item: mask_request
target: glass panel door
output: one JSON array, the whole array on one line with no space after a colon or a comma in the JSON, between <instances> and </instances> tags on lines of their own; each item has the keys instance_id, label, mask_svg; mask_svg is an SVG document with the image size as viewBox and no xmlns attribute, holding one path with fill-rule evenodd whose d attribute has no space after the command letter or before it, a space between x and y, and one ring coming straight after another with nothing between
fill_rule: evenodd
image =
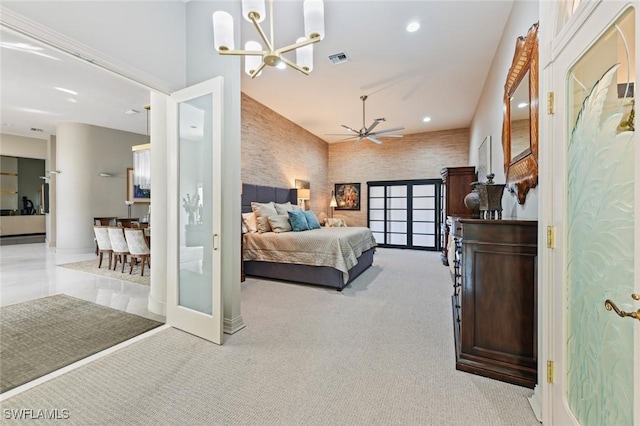
<instances>
[{"instance_id":1,"label":"glass panel door","mask_svg":"<svg viewBox=\"0 0 640 426\"><path fill-rule=\"evenodd\" d=\"M437 179L377 182L368 182L368 223L379 246L385 247L410 248L432 250L439 250L439 194L441 180Z\"/></svg>"},{"instance_id":2,"label":"glass panel door","mask_svg":"<svg viewBox=\"0 0 640 426\"><path fill-rule=\"evenodd\" d=\"M567 372L566 400L573 414L581 425L633 425L634 350L634 322L605 310L605 300L610 299L619 304L621 309L635 311L639 306L630 298L634 290L635 229L634 220L636 202L634 184L635 163L634 138L635 12L631 8L602 34L569 70L567 76L568 125L567 146L566 242Z\"/></svg>"},{"instance_id":3,"label":"glass panel door","mask_svg":"<svg viewBox=\"0 0 640 426\"><path fill-rule=\"evenodd\" d=\"M170 127L169 134L170 157L177 167L170 175L170 189L169 222L175 225L169 229L169 270L167 322L171 325L217 343L222 343L222 318L220 225L221 221L221 146L222 78L217 78L172 94L168 111Z\"/></svg>"}]
</instances>

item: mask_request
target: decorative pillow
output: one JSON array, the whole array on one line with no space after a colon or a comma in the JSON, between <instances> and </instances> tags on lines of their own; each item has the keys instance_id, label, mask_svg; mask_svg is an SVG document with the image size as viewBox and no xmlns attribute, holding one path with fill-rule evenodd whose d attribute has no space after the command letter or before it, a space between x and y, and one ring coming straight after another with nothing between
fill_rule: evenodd
<instances>
[{"instance_id":1,"label":"decorative pillow","mask_svg":"<svg viewBox=\"0 0 640 426\"><path fill-rule=\"evenodd\" d=\"M282 214L284 215L279 215L267 217L272 230L277 233L286 232L292 231L292 227L289 218L288 214Z\"/></svg>"},{"instance_id":2,"label":"decorative pillow","mask_svg":"<svg viewBox=\"0 0 640 426\"><path fill-rule=\"evenodd\" d=\"M279 216L280 215L287 215L287 212L293 210L298 210L299 208L298 206L294 205L292 205L290 201L286 203L274 203L275 208Z\"/></svg>"},{"instance_id":3,"label":"decorative pillow","mask_svg":"<svg viewBox=\"0 0 640 426\"><path fill-rule=\"evenodd\" d=\"M272 229L270 225L269 220L270 217L266 217L262 216L264 217L258 217L256 221L257 223L257 232L260 233L272 232Z\"/></svg>"},{"instance_id":4,"label":"decorative pillow","mask_svg":"<svg viewBox=\"0 0 640 426\"><path fill-rule=\"evenodd\" d=\"M303 211L303 215L304 214L308 224L309 229L320 229L321 227L320 223L319 223L318 219L313 211L309 210L310 211Z\"/></svg>"},{"instance_id":5,"label":"decorative pillow","mask_svg":"<svg viewBox=\"0 0 640 426\"><path fill-rule=\"evenodd\" d=\"M288 212L289 221L290 221L292 229L295 232L305 231L310 229L308 225L307 219L302 210L293 210Z\"/></svg>"},{"instance_id":6,"label":"decorative pillow","mask_svg":"<svg viewBox=\"0 0 640 426\"><path fill-rule=\"evenodd\" d=\"M262 203L252 202L251 205L253 212L257 219L257 224L258 232L267 232L272 231L268 221L267 217L277 215L277 213L273 202L266 203ZM265 218L261 223L260 218Z\"/></svg>"},{"instance_id":7,"label":"decorative pillow","mask_svg":"<svg viewBox=\"0 0 640 426\"><path fill-rule=\"evenodd\" d=\"M347 227L346 223L345 223L344 219L332 218L327 218L325 221L325 226L328 227Z\"/></svg>"},{"instance_id":8,"label":"decorative pillow","mask_svg":"<svg viewBox=\"0 0 640 426\"><path fill-rule=\"evenodd\" d=\"M256 217L254 213L242 213L242 215L243 233L250 232L257 232L257 224Z\"/></svg>"}]
</instances>

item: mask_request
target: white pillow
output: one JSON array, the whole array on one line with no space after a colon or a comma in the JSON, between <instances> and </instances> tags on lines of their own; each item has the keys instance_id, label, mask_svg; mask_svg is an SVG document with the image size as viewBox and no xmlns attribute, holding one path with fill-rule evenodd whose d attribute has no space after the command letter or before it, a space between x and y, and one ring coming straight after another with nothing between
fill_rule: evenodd
<instances>
[{"instance_id":1,"label":"white pillow","mask_svg":"<svg viewBox=\"0 0 640 426\"><path fill-rule=\"evenodd\" d=\"M252 202L251 205L254 214L255 214L257 222L257 228L258 232L268 232L272 230L267 219L269 216L273 216L278 215L273 202L264 203ZM262 221L259 219L264 218Z\"/></svg>"},{"instance_id":2,"label":"white pillow","mask_svg":"<svg viewBox=\"0 0 640 426\"><path fill-rule=\"evenodd\" d=\"M255 214L253 212L249 213L242 213L242 217L243 225L246 229L247 230L242 232L256 232L258 231L257 227L257 223Z\"/></svg>"},{"instance_id":3,"label":"white pillow","mask_svg":"<svg viewBox=\"0 0 640 426\"><path fill-rule=\"evenodd\" d=\"M287 211L296 210L300 208L296 205L292 205L290 201L285 203L274 203L274 205L278 215L287 215Z\"/></svg>"},{"instance_id":4,"label":"white pillow","mask_svg":"<svg viewBox=\"0 0 640 426\"><path fill-rule=\"evenodd\" d=\"M289 218L288 214L283 215L279 215L267 217L272 230L277 233L288 232L292 231L292 227Z\"/></svg>"}]
</instances>

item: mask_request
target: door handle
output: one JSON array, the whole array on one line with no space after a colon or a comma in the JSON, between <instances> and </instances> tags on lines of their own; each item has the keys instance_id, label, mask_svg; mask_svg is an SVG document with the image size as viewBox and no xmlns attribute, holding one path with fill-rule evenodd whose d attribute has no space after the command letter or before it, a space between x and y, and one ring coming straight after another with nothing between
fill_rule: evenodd
<instances>
[{"instance_id":1,"label":"door handle","mask_svg":"<svg viewBox=\"0 0 640 426\"><path fill-rule=\"evenodd\" d=\"M218 250L218 234L213 234L213 240L212 242L213 250Z\"/></svg>"},{"instance_id":2,"label":"door handle","mask_svg":"<svg viewBox=\"0 0 640 426\"><path fill-rule=\"evenodd\" d=\"M640 308L635 312L626 312L619 309L614 302L609 299L605 300L605 308L609 311L614 310L617 315L621 317L630 317L636 319L640 321ZM632 294L631 297L636 301L640 300L640 295L636 294Z\"/></svg>"}]
</instances>

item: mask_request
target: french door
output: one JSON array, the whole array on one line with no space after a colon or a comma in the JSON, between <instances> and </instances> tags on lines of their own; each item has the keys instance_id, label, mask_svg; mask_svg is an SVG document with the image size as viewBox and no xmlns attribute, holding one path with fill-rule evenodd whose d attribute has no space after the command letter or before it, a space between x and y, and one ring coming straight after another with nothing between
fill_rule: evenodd
<instances>
[{"instance_id":1,"label":"french door","mask_svg":"<svg viewBox=\"0 0 640 426\"><path fill-rule=\"evenodd\" d=\"M549 124L549 144L544 144L549 190L546 200L553 206L542 214L543 223L555 227L555 247L546 253L542 276L549 276L550 320L545 328L547 354L555 366L552 385L545 385L546 402L552 406L544 410L550 417L550 424L610 425L629 426L640 424L640 320L615 314L640 311L640 302L631 296L640 294L640 166L640 151L634 121L635 110L634 85L640 75L636 66L638 12L631 2L613 1L580 3L573 16L549 43L549 58L543 77L549 79L547 89L555 95L555 112L544 120Z\"/></svg>"},{"instance_id":2,"label":"french door","mask_svg":"<svg viewBox=\"0 0 640 426\"><path fill-rule=\"evenodd\" d=\"M222 344L222 335L221 250L220 244L221 222L221 167L222 111L222 76L173 93L168 100L167 117L169 159L168 178L168 255L167 324L218 344Z\"/></svg>"},{"instance_id":3,"label":"french door","mask_svg":"<svg viewBox=\"0 0 640 426\"><path fill-rule=\"evenodd\" d=\"M406 248L428 250L439 250L440 236L439 212L441 179L425 179L423 180L388 181L368 182L368 225L380 247Z\"/></svg>"}]
</instances>

